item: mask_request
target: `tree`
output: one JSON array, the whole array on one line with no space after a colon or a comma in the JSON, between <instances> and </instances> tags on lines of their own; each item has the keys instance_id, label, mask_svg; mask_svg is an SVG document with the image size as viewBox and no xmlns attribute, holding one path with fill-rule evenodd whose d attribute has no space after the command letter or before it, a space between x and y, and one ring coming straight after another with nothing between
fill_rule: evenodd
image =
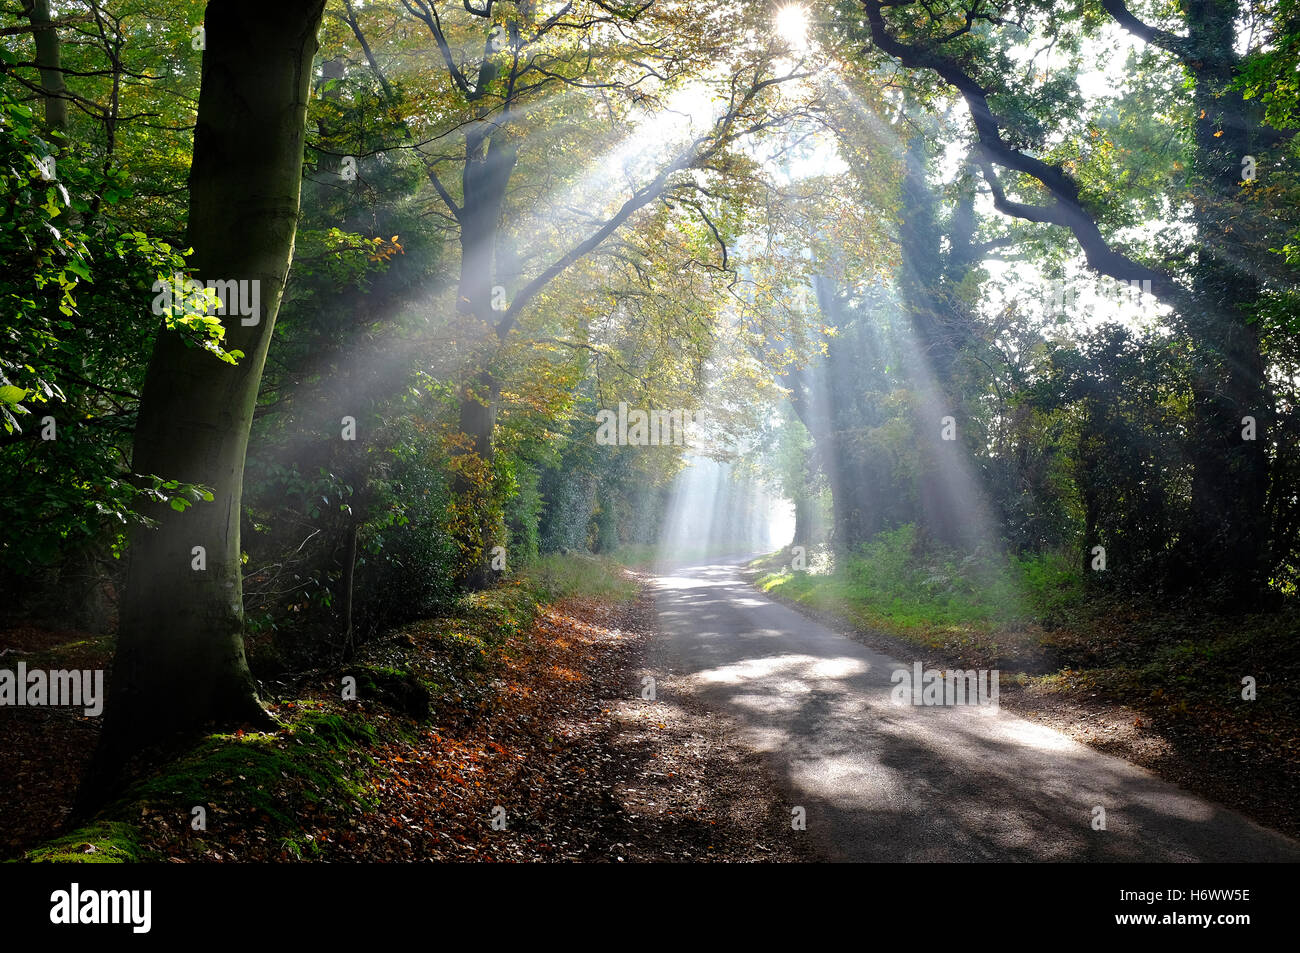
<instances>
[{"instance_id":1,"label":"tree","mask_svg":"<svg viewBox=\"0 0 1300 953\"><path fill-rule=\"evenodd\" d=\"M258 282L261 309L255 319L226 314L224 343L238 362L227 364L168 329L161 330L146 374L134 444L134 470L162 474L211 487L211 499L186 506L145 505L144 512L153 524L133 534L106 725L89 790L109 781L121 760L146 743L212 723L269 725L244 656L240 531L243 466L255 400L293 250L299 202L305 119L323 0L289 0L272 6L250 0L212 0L207 7L206 36L190 184L188 237L197 274L207 280Z\"/></svg>"},{"instance_id":2,"label":"tree","mask_svg":"<svg viewBox=\"0 0 1300 953\"><path fill-rule=\"evenodd\" d=\"M781 85L806 75L797 64L784 71L773 67L785 47L765 38L755 21L766 21L770 11L734 7L729 31L720 31L693 11L657 1L628 6L599 2L567 3L545 16L531 3L452 6L427 0L401 0L404 13L434 42L442 67L430 79L444 111L405 124L404 147L416 148L426 163L429 185L456 228L460 250L455 307L475 348L460 387L460 435L452 464L458 492L458 536L465 559L463 582L480 586L492 577L485 557L496 533L492 485L493 437L501 402L500 360L508 339L554 282L660 199L680 195L683 207L707 219L704 203L695 198L705 173L732 165L731 151L740 141L776 124L774 100ZM635 170L628 190L612 203L606 194L593 201L575 229L541 242L521 232L539 212L520 166L524 152L545 161L544 177L554 184L575 181L583 166L555 168L554 154L537 151L554 125L567 152L582 142L609 148L647 106L664 108L667 97L691 81L709 88L724 105L702 133L674 146L655 168ZM387 77L354 7L347 5L345 18L364 48L367 61L390 96L398 84ZM594 104L586 117L574 110L584 99ZM662 148L663 142L645 142L647 152ZM608 124L592 121L592 114L604 113Z\"/></svg>"},{"instance_id":3,"label":"tree","mask_svg":"<svg viewBox=\"0 0 1300 953\"><path fill-rule=\"evenodd\" d=\"M60 136L66 134L68 122L68 111L65 87L61 65L61 53L59 39L51 20L48 0L24 0L23 6L32 28L43 98L46 128L52 134Z\"/></svg>"},{"instance_id":4,"label":"tree","mask_svg":"<svg viewBox=\"0 0 1300 953\"><path fill-rule=\"evenodd\" d=\"M996 4L967 0L914 14L912 1L862 0L872 44L905 67L937 79L964 102L974 134L975 158L997 210L1028 222L1067 228L1093 271L1126 282L1141 282L1176 311L1198 354L1199 371L1194 380L1192 523L1186 529L1183 549L1188 578L1216 579L1230 597L1247 596L1265 580L1266 497L1269 459L1266 442L1239 439L1243 418L1250 417L1266 428L1274 415L1256 321L1268 269L1254 263L1269 259L1270 232L1255 215L1241 219L1243 158L1278 142L1278 136L1234 88L1240 67L1234 27L1242 7L1237 2L1189 3L1184 16L1185 35L1151 27L1134 17L1121 0L1103 0L1102 7L1118 24L1169 55L1186 71L1193 109L1191 221L1198 240L1172 263L1145 260L1108 234L1096 193L1086 190L1047 144L1054 130L1072 123L1068 74L1017 89L1011 79L1008 49L1029 25L1069 38L1063 45L1074 56L1080 48L1080 11L1062 10L1050 3L1027 4L1013 23Z\"/></svg>"}]
</instances>

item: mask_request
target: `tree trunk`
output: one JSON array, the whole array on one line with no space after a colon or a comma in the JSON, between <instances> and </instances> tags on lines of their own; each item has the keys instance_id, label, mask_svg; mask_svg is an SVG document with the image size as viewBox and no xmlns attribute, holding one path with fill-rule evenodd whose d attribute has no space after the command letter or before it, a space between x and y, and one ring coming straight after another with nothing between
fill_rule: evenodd
<instances>
[{"instance_id":1,"label":"tree trunk","mask_svg":"<svg viewBox=\"0 0 1300 953\"><path fill-rule=\"evenodd\" d=\"M481 129L467 133L466 160L462 175L463 206L459 214L461 255L457 309L477 319L488 338L484 346L484 365L462 389L459 410L459 425L468 445L457 449L460 454L473 452L478 458L474 465L459 460L453 486L462 515L455 528L459 545L468 560L461 568L459 584L471 588L483 588L495 578L489 567L489 553L496 540L490 482L494 455L494 430L500 395L500 384L488 368L496 343L493 305L496 276L496 251L506 190L517 161L517 150L507 143L503 132L491 137Z\"/></svg>"},{"instance_id":2,"label":"tree trunk","mask_svg":"<svg viewBox=\"0 0 1300 953\"><path fill-rule=\"evenodd\" d=\"M814 506L812 498L806 495L800 495L794 502L795 520L792 538L788 545L793 546L799 545L807 547L811 545L814 529Z\"/></svg>"},{"instance_id":3,"label":"tree trunk","mask_svg":"<svg viewBox=\"0 0 1300 953\"><path fill-rule=\"evenodd\" d=\"M465 556L457 582L465 587L475 589L487 587L495 578L489 567L490 554L496 535L492 494L493 436L500 395L500 384L489 371L483 370L462 387L459 411L459 428L468 445L460 448L454 469L453 490L461 516L455 529L461 551Z\"/></svg>"},{"instance_id":4,"label":"tree trunk","mask_svg":"<svg viewBox=\"0 0 1300 953\"><path fill-rule=\"evenodd\" d=\"M342 601L341 611L344 634L343 639L342 658L343 662L351 662L355 654L355 639L353 618L354 612L354 592L355 572L361 517L355 511L348 528L343 563L341 586Z\"/></svg>"},{"instance_id":5,"label":"tree trunk","mask_svg":"<svg viewBox=\"0 0 1300 953\"><path fill-rule=\"evenodd\" d=\"M1193 274L1199 314L1185 315L1196 340L1198 372L1193 383L1193 457L1191 554L1194 560L1190 578L1220 580L1228 600L1249 598L1265 581L1268 529L1266 512L1269 428L1274 416L1257 326L1247 321L1262 293L1261 283L1247 271L1251 250L1242 235L1251 228L1241 213L1241 174L1243 158L1259 148L1263 128L1252 119L1251 105L1228 88L1235 75L1236 4L1209 0L1195 0L1187 6L1187 23L1202 64L1195 70L1196 170L1207 191L1197 210L1198 241L1204 255ZM1242 439L1244 416L1256 421L1257 439Z\"/></svg>"},{"instance_id":6,"label":"tree trunk","mask_svg":"<svg viewBox=\"0 0 1300 953\"><path fill-rule=\"evenodd\" d=\"M145 378L134 446L134 471L210 486L216 498L179 513L156 503L141 508L156 524L133 534L105 732L97 758L98 774L112 772L139 747L207 725L269 724L244 655L240 528L243 469L254 405L291 257L298 215L305 120L316 40L325 0L211 0L206 11L206 38L190 185L188 238L200 279L260 281L258 322L246 326L238 315L224 316L227 348L245 353L234 367L164 329L160 332ZM206 550L206 569L195 569L195 546Z\"/></svg>"},{"instance_id":7,"label":"tree trunk","mask_svg":"<svg viewBox=\"0 0 1300 953\"><path fill-rule=\"evenodd\" d=\"M66 135L68 123L68 101L64 96L66 89L63 77L59 39L51 21L49 0L25 0L23 7L32 27L43 97L46 130L50 132Z\"/></svg>"},{"instance_id":8,"label":"tree trunk","mask_svg":"<svg viewBox=\"0 0 1300 953\"><path fill-rule=\"evenodd\" d=\"M458 310L474 315L489 326L493 326L492 293L495 276L495 255L506 191L517 161L517 150L507 143L505 131L490 136L482 129L472 129L467 135L466 160L462 173L463 205L459 215L461 256L458 293Z\"/></svg>"}]
</instances>

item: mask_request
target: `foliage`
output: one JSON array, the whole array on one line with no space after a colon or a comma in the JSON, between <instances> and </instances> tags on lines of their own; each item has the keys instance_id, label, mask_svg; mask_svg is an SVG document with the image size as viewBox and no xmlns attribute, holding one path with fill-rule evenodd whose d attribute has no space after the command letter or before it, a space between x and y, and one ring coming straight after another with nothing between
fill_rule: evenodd
<instances>
[{"instance_id":1,"label":"foliage","mask_svg":"<svg viewBox=\"0 0 1300 953\"><path fill-rule=\"evenodd\" d=\"M1082 573L1070 567L1074 560L1059 552L1025 557L1007 557L988 552L972 554L940 547L921 547L915 525L909 524L881 533L839 562L832 574L771 572L759 578L759 587L817 608L837 604L869 626L889 632L941 637L958 634L963 638L989 635L1020 625L1079 601L1084 594Z\"/></svg>"},{"instance_id":2,"label":"foliage","mask_svg":"<svg viewBox=\"0 0 1300 953\"><path fill-rule=\"evenodd\" d=\"M0 189L10 198L0 231L0 336L5 345L0 360L0 463L15 475L0 505L7 535L0 547L0 564L5 570L26 575L54 564L64 555L90 545L119 556L129 526L142 521L135 508L142 499L158 499L180 510L211 495L204 488L159 475L134 475L124 461L144 367L138 356L148 352L160 322L141 314L140 302L154 282L187 272L184 255L170 244L138 230L118 233L103 216L96 218L92 196L103 195L110 206L130 195L130 185L119 168L99 169L75 152L63 152L41 134L31 106L14 101L0 88ZM209 350L216 359L237 360L220 346L224 331L214 317L198 314L165 315L164 322L185 332L186 343Z\"/></svg>"}]
</instances>

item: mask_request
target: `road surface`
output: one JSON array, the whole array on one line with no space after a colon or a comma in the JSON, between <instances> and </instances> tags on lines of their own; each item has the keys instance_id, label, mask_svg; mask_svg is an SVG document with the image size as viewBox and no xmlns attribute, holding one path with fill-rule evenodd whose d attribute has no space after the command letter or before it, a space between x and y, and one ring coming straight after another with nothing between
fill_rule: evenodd
<instances>
[{"instance_id":1,"label":"road surface","mask_svg":"<svg viewBox=\"0 0 1300 953\"><path fill-rule=\"evenodd\" d=\"M1225 808L1188 793L1127 762L1090 749L1060 733L993 707L900 705L891 698L893 671L912 668L914 659L892 659L844 637L757 592L742 579L737 561L721 561L659 572L655 580L656 607L670 670L702 704L735 720L743 744L763 754L791 808L804 808L808 833L828 858L858 861L1300 861L1300 844ZM1105 809L1105 830L1093 829L1097 807Z\"/></svg>"}]
</instances>

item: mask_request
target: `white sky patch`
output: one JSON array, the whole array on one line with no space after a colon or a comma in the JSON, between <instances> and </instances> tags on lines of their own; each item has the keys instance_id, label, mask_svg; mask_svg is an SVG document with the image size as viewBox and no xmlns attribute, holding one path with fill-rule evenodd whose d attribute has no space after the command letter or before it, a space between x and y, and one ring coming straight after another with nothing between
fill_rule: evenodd
<instances>
[{"instance_id":1,"label":"white sky patch","mask_svg":"<svg viewBox=\"0 0 1300 953\"><path fill-rule=\"evenodd\" d=\"M1083 65L1075 80L1081 93L1088 100L1118 96L1124 93L1128 72L1126 65L1130 54L1145 47L1143 42L1115 24L1107 24L1101 30L1097 38L1083 40L1081 61ZM1038 82L1067 67L1066 55L1057 53L1054 46L1045 43L1037 36L1034 41L1011 48L1008 53L1022 70L1033 68Z\"/></svg>"},{"instance_id":2,"label":"white sky patch","mask_svg":"<svg viewBox=\"0 0 1300 953\"><path fill-rule=\"evenodd\" d=\"M1130 328L1152 328L1162 325L1171 313L1169 308L1139 286L1122 286L1113 279L1097 275L1079 259L1068 263L1064 279L1047 278L1036 263L1020 261L1009 262L993 259L983 263L992 280L984 286L982 300L983 309L990 314L1010 306L1024 315L1031 315L1044 325L1058 324L1074 333L1083 333L1107 323L1118 323Z\"/></svg>"},{"instance_id":3,"label":"white sky patch","mask_svg":"<svg viewBox=\"0 0 1300 953\"><path fill-rule=\"evenodd\" d=\"M788 3L778 7L775 16L775 26L777 35L796 51L807 50L809 45L808 30L808 11L802 5L795 3Z\"/></svg>"},{"instance_id":4,"label":"white sky patch","mask_svg":"<svg viewBox=\"0 0 1300 953\"><path fill-rule=\"evenodd\" d=\"M1126 81L1128 77L1126 66L1130 55L1144 46L1143 42L1114 24L1103 27L1101 39L1095 44L1103 50L1110 49L1110 55L1087 55L1087 48L1093 44L1085 43L1085 63L1100 64L1101 69L1085 69L1078 74L1077 83L1081 93L1087 99L1120 97L1126 90Z\"/></svg>"},{"instance_id":5,"label":"white sky patch","mask_svg":"<svg viewBox=\"0 0 1300 953\"><path fill-rule=\"evenodd\" d=\"M672 92L661 107L648 112L634 124L635 132L628 144L633 147L650 148L660 152L668 144L681 144L707 130L721 115L723 106L710 86L704 82L693 81Z\"/></svg>"},{"instance_id":6,"label":"white sky patch","mask_svg":"<svg viewBox=\"0 0 1300 953\"><path fill-rule=\"evenodd\" d=\"M1073 259L1067 263L1064 284L1068 290L1065 310L1059 306L1058 279L1048 277L1036 262L990 259L983 263L993 280L983 290L982 308L988 314L1009 306L1039 317L1045 325L1059 324L1075 333L1084 333L1109 321L1136 328L1158 327L1166 323L1171 311L1149 294L1135 293L1088 269L1076 247ZM1084 41L1081 61L1086 65L1075 78L1081 95L1089 107L1127 94L1129 56L1145 47L1142 41L1112 23L1103 28L1096 39ZM1034 82L1041 82L1066 66L1065 57L1041 41L1020 46L1009 51L1022 70L1034 69ZM941 153L935 158L934 171L941 182L952 182L960 172L969 153L970 142L964 137L946 140ZM1151 220L1109 237L1113 245L1150 240L1159 229L1173 225L1172 220ZM983 220L1017 226L1024 224L997 212L981 179L976 209ZM969 118L964 106L954 99L945 117L945 126L969 129ZM1011 182L1007 172L999 167L1004 186Z\"/></svg>"},{"instance_id":7,"label":"white sky patch","mask_svg":"<svg viewBox=\"0 0 1300 953\"><path fill-rule=\"evenodd\" d=\"M850 169L841 157L834 141L829 135L819 133L811 140L812 148L791 158L784 170L790 180L794 180L818 176L833 176L847 173Z\"/></svg>"}]
</instances>

